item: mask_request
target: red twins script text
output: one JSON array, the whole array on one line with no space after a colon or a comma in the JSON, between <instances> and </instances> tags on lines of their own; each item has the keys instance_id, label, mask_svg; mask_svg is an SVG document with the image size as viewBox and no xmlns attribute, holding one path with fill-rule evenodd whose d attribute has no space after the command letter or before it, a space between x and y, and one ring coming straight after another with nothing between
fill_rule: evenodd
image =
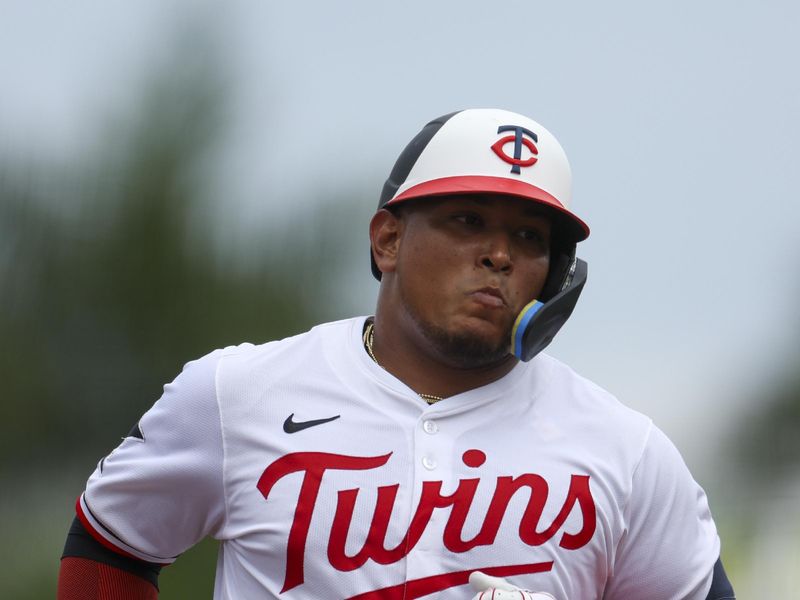
<instances>
[{"instance_id":1,"label":"red twins script text","mask_svg":"<svg viewBox=\"0 0 800 600\"><path fill-rule=\"evenodd\" d=\"M589 543L596 529L596 510L587 475L572 475L568 491L561 510L550 525L540 530L540 521L549 493L548 485L544 478L535 474L523 474L517 477L497 476L494 492L481 528L472 539L462 539L462 530L477 490L481 478L461 479L451 495L442 495L442 481L424 481L419 502L403 540L393 548L385 548L385 537L400 484L379 487L375 509L367 537L362 549L353 555L346 554L345 547L359 489L340 490L328 544L327 554L331 565L341 571L350 571L360 568L369 558L379 564L391 564L403 559L418 542L436 509L451 508L443 533L443 544L449 552L462 553L475 547L493 544L512 496L525 487L530 497L519 524L519 538L527 545L538 546L556 536L577 502L582 516L582 528L576 533L561 532L559 546L573 551ZM373 457L360 457L318 452L298 452L281 457L265 469L257 484L259 490L266 499L274 485L285 476L300 471L304 475L288 540L286 570L282 593L304 582L303 566L306 543L314 509L325 470L371 470L386 465L392 453ZM486 457L481 450L469 450L461 457L466 466L476 468L485 463Z\"/></svg>"}]
</instances>

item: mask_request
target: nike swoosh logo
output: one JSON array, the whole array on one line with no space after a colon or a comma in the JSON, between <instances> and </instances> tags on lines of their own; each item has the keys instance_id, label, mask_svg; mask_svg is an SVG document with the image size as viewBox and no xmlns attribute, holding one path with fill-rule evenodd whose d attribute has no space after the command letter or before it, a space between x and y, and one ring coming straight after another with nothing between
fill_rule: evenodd
<instances>
[{"instance_id":1,"label":"nike swoosh logo","mask_svg":"<svg viewBox=\"0 0 800 600\"><path fill-rule=\"evenodd\" d=\"M341 417L339 415L328 418L304 421L300 421L298 422L293 420L294 413L291 413L284 422L283 429L286 433L290 434L298 432L308 428L330 422Z\"/></svg>"}]
</instances>

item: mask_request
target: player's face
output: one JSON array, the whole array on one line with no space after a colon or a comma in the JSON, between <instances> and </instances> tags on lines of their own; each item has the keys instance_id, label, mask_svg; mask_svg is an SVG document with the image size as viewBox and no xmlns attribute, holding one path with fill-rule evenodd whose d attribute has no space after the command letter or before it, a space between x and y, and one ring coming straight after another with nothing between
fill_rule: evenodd
<instances>
[{"instance_id":1,"label":"player's face","mask_svg":"<svg viewBox=\"0 0 800 600\"><path fill-rule=\"evenodd\" d=\"M510 197L465 195L466 196L419 200L401 211L401 232L396 260L395 275L401 304L428 342L453 363L463 367L486 366L508 358L512 325L522 308L541 293L549 269L551 227L552 221L545 209L530 201Z\"/></svg>"}]
</instances>

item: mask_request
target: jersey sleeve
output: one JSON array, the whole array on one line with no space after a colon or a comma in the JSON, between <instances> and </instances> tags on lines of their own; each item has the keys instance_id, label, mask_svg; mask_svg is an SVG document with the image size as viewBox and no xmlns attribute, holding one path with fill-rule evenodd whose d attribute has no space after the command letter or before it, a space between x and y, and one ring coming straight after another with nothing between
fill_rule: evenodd
<instances>
[{"instance_id":1,"label":"jersey sleeve","mask_svg":"<svg viewBox=\"0 0 800 600\"><path fill-rule=\"evenodd\" d=\"M78 518L96 540L119 553L153 563L169 564L181 553L208 535L214 535L224 525L225 505L223 473L224 453L216 388L216 371L223 352L218 350L185 366L181 374L171 383L165 386L163 395L144 415L123 442L98 464L77 504Z\"/></svg>"},{"instance_id":2,"label":"jersey sleeve","mask_svg":"<svg viewBox=\"0 0 800 600\"><path fill-rule=\"evenodd\" d=\"M694 480L678 451L668 438L652 424L642 456L633 476L630 496L624 510L625 530L616 550L612 575L608 583L604 597L608 600L643 598L650 600L704 600L711 582L714 565L719 556L720 542L704 491Z\"/></svg>"}]
</instances>

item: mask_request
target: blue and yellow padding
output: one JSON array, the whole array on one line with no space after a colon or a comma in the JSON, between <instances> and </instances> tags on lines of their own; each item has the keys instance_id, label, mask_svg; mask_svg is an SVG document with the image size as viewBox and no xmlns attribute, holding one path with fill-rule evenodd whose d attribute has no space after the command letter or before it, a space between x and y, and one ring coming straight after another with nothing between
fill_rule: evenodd
<instances>
[{"instance_id":1,"label":"blue and yellow padding","mask_svg":"<svg viewBox=\"0 0 800 600\"><path fill-rule=\"evenodd\" d=\"M511 342L511 352L521 360L523 359L523 339L529 323L533 317L545 304L534 299L522 309L516 319L512 329Z\"/></svg>"}]
</instances>

